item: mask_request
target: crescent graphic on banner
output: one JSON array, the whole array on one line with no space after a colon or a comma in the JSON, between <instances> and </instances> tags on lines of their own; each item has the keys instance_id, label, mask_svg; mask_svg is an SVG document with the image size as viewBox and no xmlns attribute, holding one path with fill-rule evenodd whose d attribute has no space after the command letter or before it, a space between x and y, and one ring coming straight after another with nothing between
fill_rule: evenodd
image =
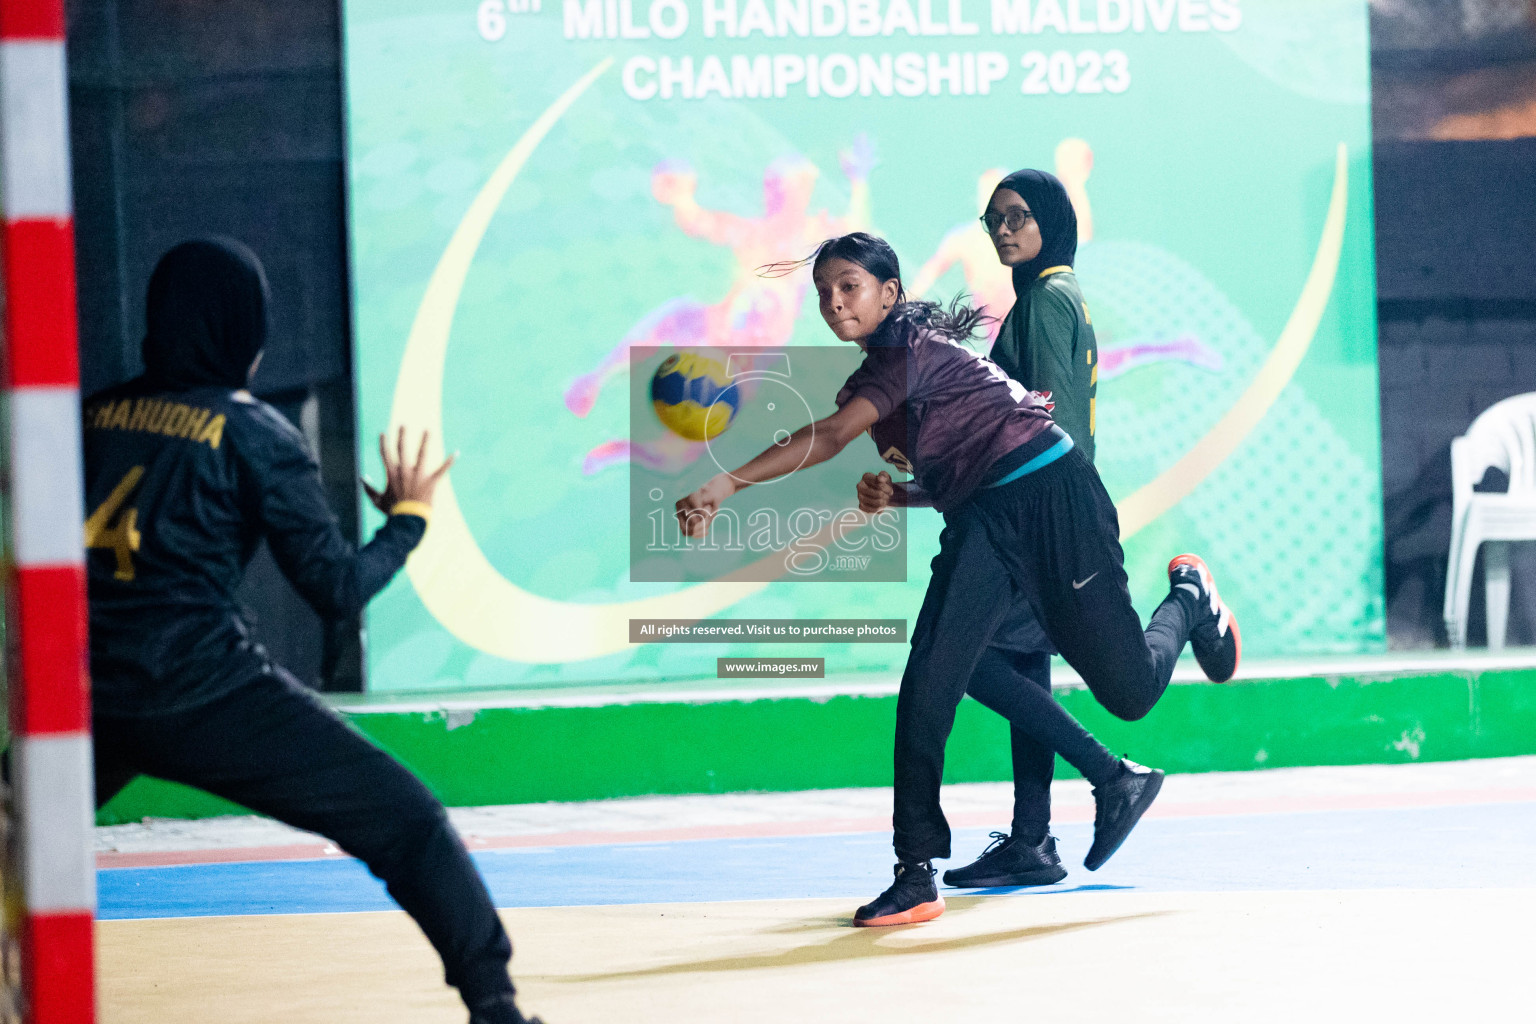
<instances>
[{"instance_id":1,"label":"crescent graphic on banner","mask_svg":"<svg viewBox=\"0 0 1536 1024\"><path fill-rule=\"evenodd\" d=\"M510 581L491 564L475 539L457 501L451 474L438 485L430 530L407 564L407 573L418 596L435 619L456 638L479 651L520 663L558 663L602 657L627 648L629 618L705 619L765 589L767 582L715 581L648 598L603 604L560 601L533 594ZM575 101L612 65L606 58L563 93L526 131L490 176L455 230L428 283L410 331L400 365L390 419L390 432L402 425L431 432L431 457L443 457L442 388L448 343L460 294L479 246L500 203L534 150ZM1342 240L1344 205L1344 151L1341 145L1332 200L1320 248L1300 299L1275 349L1243 397L1185 457L1121 505L1127 536L1176 503L1237 447L1283 389L1307 349L1328 298Z\"/></svg>"},{"instance_id":2,"label":"crescent graphic on banner","mask_svg":"<svg viewBox=\"0 0 1536 1024\"><path fill-rule=\"evenodd\" d=\"M1306 354L1329 300L1342 249L1347 209L1348 168L1346 147L1341 143L1337 146L1335 176L1330 202L1317 252L1300 296L1277 341L1248 388L1208 432L1173 466L1117 504L1122 539L1129 538L1185 498L1246 440L1288 384Z\"/></svg>"},{"instance_id":3,"label":"crescent graphic on banner","mask_svg":"<svg viewBox=\"0 0 1536 1024\"><path fill-rule=\"evenodd\" d=\"M478 650L518 662L555 663L605 656L627 647L629 618L704 619L766 588L767 583L706 583L666 595L610 604L585 604L548 599L519 588L492 565L477 543L458 504L450 475L442 480L436 493L431 528L406 565L409 578L428 611L455 637ZM603 60L561 95L528 129L495 170L465 214L431 276L408 337L399 372L390 419L390 432L402 425L430 431L434 459L442 456L442 387L449 336L460 293L482 239L502 199L537 146L570 107L610 66L611 59Z\"/></svg>"}]
</instances>

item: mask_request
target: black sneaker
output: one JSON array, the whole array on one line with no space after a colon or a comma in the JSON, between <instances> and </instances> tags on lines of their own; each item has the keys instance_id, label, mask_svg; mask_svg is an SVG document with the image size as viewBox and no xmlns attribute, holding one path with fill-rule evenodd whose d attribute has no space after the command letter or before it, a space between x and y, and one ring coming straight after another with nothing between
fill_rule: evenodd
<instances>
[{"instance_id":1,"label":"black sneaker","mask_svg":"<svg viewBox=\"0 0 1536 1024\"><path fill-rule=\"evenodd\" d=\"M1040 843L1033 845L1002 832L992 832L991 836L994 840L974 863L944 872L943 880L946 885L965 888L1050 885L1065 879L1067 872L1061 865L1056 851L1054 838L1048 834Z\"/></svg>"},{"instance_id":2,"label":"black sneaker","mask_svg":"<svg viewBox=\"0 0 1536 1024\"><path fill-rule=\"evenodd\" d=\"M1214 579L1207 565L1195 554L1182 554L1171 560L1168 569L1171 588L1183 589L1194 596L1199 616L1191 635L1190 643L1197 660L1209 680L1220 683L1229 681L1237 670L1241 655L1241 638L1237 623L1230 609L1220 600Z\"/></svg>"},{"instance_id":3,"label":"black sneaker","mask_svg":"<svg viewBox=\"0 0 1536 1024\"><path fill-rule=\"evenodd\" d=\"M1096 804L1094 839L1084 863L1087 870L1097 870L1116 852L1157 796L1164 779L1164 771L1144 767L1128 760L1122 760L1123 773L1117 779L1093 790Z\"/></svg>"},{"instance_id":4,"label":"black sneaker","mask_svg":"<svg viewBox=\"0 0 1536 1024\"><path fill-rule=\"evenodd\" d=\"M477 1005L472 1011L469 1024L543 1024L539 1018L525 1018L516 1006L514 995L507 994Z\"/></svg>"},{"instance_id":5,"label":"black sneaker","mask_svg":"<svg viewBox=\"0 0 1536 1024\"><path fill-rule=\"evenodd\" d=\"M928 861L913 863L898 862L894 867L895 880L889 888L869 904L859 907L854 918L854 925L864 927L900 925L932 920L944 912L945 904L934 882L935 870Z\"/></svg>"}]
</instances>

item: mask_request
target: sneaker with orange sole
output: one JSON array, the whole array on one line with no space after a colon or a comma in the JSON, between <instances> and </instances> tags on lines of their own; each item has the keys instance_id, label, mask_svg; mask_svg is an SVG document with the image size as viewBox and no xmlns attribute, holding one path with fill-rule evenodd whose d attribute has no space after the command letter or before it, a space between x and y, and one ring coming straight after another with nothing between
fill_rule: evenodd
<instances>
[{"instance_id":1,"label":"sneaker with orange sole","mask_svg":"<svg viewBox=\"0 0 1536 1024\"><path fill-rule=\"evenodd\" d=\"M1171 589L1182 589L1194 597L1198 618L1191 633L1190 642L1197 661L1208 678L1213 682L1224 683L1233 678L1239 665L1241 656L1241 637L1237 622L1229 607L1220 600L1213 575L1204 561L1194 554L1181 554L1170 561L1168 568Z\"/></svg>"},{"instance_id":2,"label":"sneaker with orange sole","mask_svg":"<svg viewBox=\"0 0 1536 1024\"><path fill-rule=\"evenodd\" d=\"M898 862L894 869L895 879L891 886L869 904L859 907L854 918L854 925L862 927L878 927L917 923L934 919L944 913L945 903L938 893L934 878L936 872L929 861L915 863Z\"/></svg>"}]
</instances>

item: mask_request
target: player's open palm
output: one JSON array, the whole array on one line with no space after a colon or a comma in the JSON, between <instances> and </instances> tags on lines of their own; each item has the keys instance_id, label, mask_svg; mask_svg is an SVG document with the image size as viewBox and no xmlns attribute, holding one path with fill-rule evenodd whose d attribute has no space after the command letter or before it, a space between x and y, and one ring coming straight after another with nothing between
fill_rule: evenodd
<instances>
[{"instance_id":1,"label":"player's open palm","mask_svg":"<svg viewBox=\"0 0 1536 1024\"><path fill-rule=\"evenodd\" d=\"M386 474L386 485L380 490L371 485L366 478L361 482L370 500L379 510L387 515L401 502L419 502L430 507L437 484L450 468L457 456L451 456L434 469L430 467L427 460L429 432L423 431L413 462L407 458L406 432L403 426L398 430L392 455L384 434L379 435L379 448Z\"/></svg>"}]
</instances>

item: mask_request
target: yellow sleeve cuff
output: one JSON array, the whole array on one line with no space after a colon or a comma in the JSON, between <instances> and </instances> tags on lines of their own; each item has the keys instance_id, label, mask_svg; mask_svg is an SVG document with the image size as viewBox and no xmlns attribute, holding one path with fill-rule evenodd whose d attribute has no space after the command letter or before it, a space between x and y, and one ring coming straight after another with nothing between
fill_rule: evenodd
<instances>
[{"instance_id":1,"label":"yellow sleeve cuff","mask_svg":"<svg viewBox=\"0 0 1536 1024\"><path fill-rule=\"evenodd\" d=\"M411 500L403 500L393 505L390 511L390 516L401 515L411 515L419 517L430 523L431 517L431 506L426 502Z\"/></svg>"}]
</instances>

